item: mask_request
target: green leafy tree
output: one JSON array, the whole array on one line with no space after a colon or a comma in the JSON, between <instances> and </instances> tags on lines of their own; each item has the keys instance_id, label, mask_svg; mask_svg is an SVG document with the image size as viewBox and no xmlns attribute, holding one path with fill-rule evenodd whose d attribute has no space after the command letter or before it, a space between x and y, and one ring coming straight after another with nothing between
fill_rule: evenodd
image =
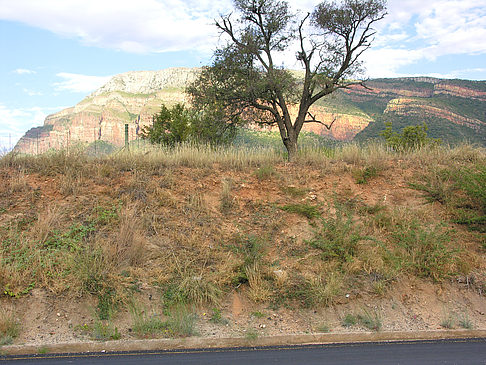
<instances>
[{"instance_id":1,"label":"green leafy tree","mask_svg":"<svg viewBox=\"0 0 486 365\"><path fill-rule=\"evenodd\" d=\"M385 138L386 145L395 151L408 151L421 148L427 145L436 145L441 143L440 139L429 138L427 135L428 128L426 123L414 126L408 126L403 129L401 133L393 131L392 122L386 122L385 124L386 128L379 134Z\"/></svg>"},{"instance_id":2,"label":"green leafy tree","mask_svg":"<svg viewBox=\"0 0 486 365\"><path fill-rule=\"evenodd\" d=\"M236 128L235 124L225 123L222 110L216 105L208 106L202 110L198 111L191 108L187 108L181 104L177 104L171 108L162 105L160 112L154 115L152 125L142 130L142 138L148 139L151 143L172 146L178 143L189 141L197 143L207 143L215 145L229 143L236 137Z\"/></svg>"},{"instance_id":3,"label":"green leafy tree","mask_svg":"<svg viewBox=\"0 0 486 365\"><path fill-rule=\"evenodd\" d=\"M148 127L144 127L142 131L142 138L148 139L152 144L160 144L172 146L176 144L187 140L190 132L190 122L193 117L193 112L187 109L181 104L177 104L170 109L163 105L162 106L160 112L154 115L152 125Z\"/></svg>"},{"instance_id":4,"label":"green leafy tree","mask_svg":"<svg viewBox=\"0 0 486 365\"><path fill-rule=\"evenodd\" d=\"M360 57L364 51L370 47L375 32L371 26L385 16L385 0L345 0L339 3L326 1L317 6L312 13L308 13L300 17L292 13L287 2L275 0L234 0L235 12L216 20L216 26L227 40L225 45L215 50L213 64L203 68L199 77L187 90L196 109L218 102L224 112L226 123L255 123L278 126L281 138L288 152L289 159L293 159L298 147L298 137L305 123L320 123L330 128L311 113L310 108L314 103L338 89L359 83L349 79L362 71ZM284 56L297 46L296 58L304 71L298 75L277 65L277 59ZM297 115L292 119L291 108L297 105Z\"/></svg>"}]
</instances>

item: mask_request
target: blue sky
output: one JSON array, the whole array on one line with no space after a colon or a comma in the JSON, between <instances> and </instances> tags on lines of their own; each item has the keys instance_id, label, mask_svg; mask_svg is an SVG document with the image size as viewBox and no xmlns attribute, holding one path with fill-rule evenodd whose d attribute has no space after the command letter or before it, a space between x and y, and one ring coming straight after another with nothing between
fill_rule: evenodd
<instances>
[{"instance_id":1,"label":"blue sky","mask_svg":"<svg viewBox=\"0 0 486 365\"><path fill-rule=\"evenodd\" d=\"M231 0L0 0L0 149L13 145L30 127L42 125L46 115L76 104L115 74L137 70L156 70L171 67L193 67L208 64L213 50L219 39L212 20L232 10ZM363 55L368 77L390 77L428 75L437 77L486 80L486 2L479 0L388 0L388 16L376 26L377 33L373 47ZM321 1L307 0L289 0L292 9L304 13L313 9ZM291 55L283 60L288 68L297 68Z\"/></svg>"}]
</instances>

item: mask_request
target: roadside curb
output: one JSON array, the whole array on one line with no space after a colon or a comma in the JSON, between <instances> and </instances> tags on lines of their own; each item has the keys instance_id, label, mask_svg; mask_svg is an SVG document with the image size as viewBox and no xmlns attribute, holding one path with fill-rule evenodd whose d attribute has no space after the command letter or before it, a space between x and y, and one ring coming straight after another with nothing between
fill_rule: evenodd
<instances>
[{"instance_id":1,"label":"roadside curb","mask_svg":"<svg viewBox=\"0 0 486 365\"><path fill-rule=\"evenodd\" d=\"M39 354L41 348L50 354L56 353L121 352L177 350L248 347L325 344L343 343L378 342L388 342L414 340L432 340L451 339L486 338L486 330L441 330L439 331L387 332L331 333L275 336L263 337L252 340L244 338L206 338L196 337L180 339L121 340L102 342L93 342L61 343L49 345L11 345L0 347L1 355L26 355Z\"/></svg>"}]
</instances>

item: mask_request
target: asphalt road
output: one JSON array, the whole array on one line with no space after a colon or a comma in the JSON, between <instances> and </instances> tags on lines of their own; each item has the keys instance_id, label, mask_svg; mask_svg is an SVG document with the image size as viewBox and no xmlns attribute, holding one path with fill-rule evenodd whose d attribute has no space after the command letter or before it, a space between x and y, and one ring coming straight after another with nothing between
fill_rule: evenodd
<instances>
[{"instance_id":1,"label":"asphalt road","mask_svg":"<svg viewBox=\"0 0 486 365\"><path fill-rule=\"evenodd\" d=\"M363 365L396 364L477 364L486 365L486 339L422 341L387 343L371 343L316 345L283 347L203 350L164 351L158 352L78 354L46 355L5 357L0 357L0 363L16 365L25 364L138 364L146 365L163 364L197 364L206 365L229 364L236 365L249 364L253 365L262 364L277 364L281 365L300 364L344 364L348 365L357 364Z\"/></svg>"}]
</instances>

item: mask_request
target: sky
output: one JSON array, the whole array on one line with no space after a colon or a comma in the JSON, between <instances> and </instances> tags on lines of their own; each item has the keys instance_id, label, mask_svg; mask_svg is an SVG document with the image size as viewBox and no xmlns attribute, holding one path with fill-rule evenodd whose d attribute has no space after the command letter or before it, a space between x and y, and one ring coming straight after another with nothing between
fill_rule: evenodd
<instances>
[{"instance_id":1,"label":"sky","mask_svg":"<svg viewBox=\"0 0 486 365\"><path fill-rule=\"evenodd\" d=\"M29 128L43 125L45 116L74 105L109 80L111 76L128 71L157 70L173 67L197 67L210 64L213 50L221 41L213 20L232 11L232 0L0 0L0 151L11 148ZM367 77L432 76L442 78L457 78L486 81L486 0L388 0L387 17L375 26L376 34L372 47L363 54ZM292 10L301 15L311 11L323 0L288 0ZM294 58L284 60L286 68L297 68Z\"/></svg>"}]
</instances>

